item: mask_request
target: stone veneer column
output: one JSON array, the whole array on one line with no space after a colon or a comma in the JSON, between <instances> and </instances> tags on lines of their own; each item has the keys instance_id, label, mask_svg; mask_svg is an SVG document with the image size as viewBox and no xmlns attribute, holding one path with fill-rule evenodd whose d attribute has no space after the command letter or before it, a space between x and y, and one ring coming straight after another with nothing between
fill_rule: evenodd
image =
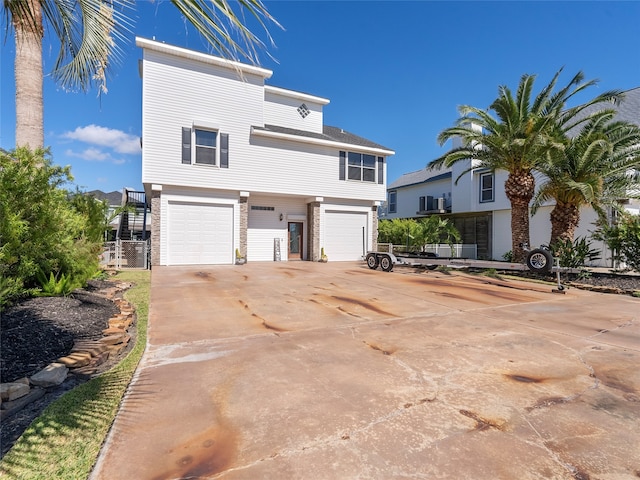
<instances>
[{"instance_id":1,"label":"stone veneer column","mask_svg":"<svg viewBox=\"0 0 640 480\"><path fill-rule=\"evenodd\" d=\"M378 233L378 207L373 205L372 210L372 242L371 251L377 251L378 247L377 245Z\"/></svg>"},{"instance_id":2,"label":"stone veneer column","mask_svg":"<svg viewBox=\"0 0 640 480\"><path fill-rule=\"evenodd\" d=\"M308 205L308 212L307 216L309 225L307 239L308 237L308 259L315 262L320 260L321 249L320 242L320 202L310 202Z\"/></svg>"},{"instance_id":3,"label":"stone veneer column","mask_svg":"<svg viewBox=\"0 0 640 480\"><path fill-rule=\"evenodd\" d=\"M240 253L247 261L248 229L248 196L241 196L239 200L240 212L240 230L239 247Z\"/></svg>"},{"instance_id":4,"label":"stone veneer column","mask_svg":"<svg viewBox=\"0 0 640 480\"><path fill-rule=\"evenodd\" d=\"M152 190L151 203L151 266L160 265L160 252L161 240L160 236L161 226L161 191L157 190Z\"/></svg>"}]
</instances>

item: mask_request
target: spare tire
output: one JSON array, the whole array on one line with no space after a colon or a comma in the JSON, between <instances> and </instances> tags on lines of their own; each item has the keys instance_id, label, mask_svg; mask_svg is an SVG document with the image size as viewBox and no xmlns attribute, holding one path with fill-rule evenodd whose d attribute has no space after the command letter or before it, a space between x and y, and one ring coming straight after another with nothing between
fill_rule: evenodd
<instances>
[{"instance_id":1,"label":"spare tire","mask_svg":"<svg viewBox=\"0 0 640 480\"><path fill-rule=\"evenodd\" d=\"M540 248L529 251L526 260L526 264L530 271L537 273L548 273L551 271L553 264L553 258L550 252L545 249Z\"/></svg>"}]
</instances>

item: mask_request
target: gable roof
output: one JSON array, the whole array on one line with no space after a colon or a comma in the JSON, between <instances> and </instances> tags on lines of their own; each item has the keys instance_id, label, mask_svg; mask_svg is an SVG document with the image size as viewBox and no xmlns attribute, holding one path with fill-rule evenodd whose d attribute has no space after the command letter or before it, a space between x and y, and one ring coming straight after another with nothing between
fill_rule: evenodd
<instances>
[{"instance_id":1,"label":"gable roof","mask_svg":"<svg viewBox=\"0 0 640 480\"><path fill-rule=\"evenodd\" d=\"M351 146L360 147L366 150L372 150L379 154L388 155L393 155L395 152L388 148L367 139L351 133L337 127L323 125L323 133L313 132L266 124L264 127L256 126L252 126L252 131L258 134L275 134L272 136L279 136L300 137L301 142L306 139L315 140L310 143L316 143L337 144L334 146L343 148Z\"/></svg>"},{"instance_id":2,"label":"gable roof","mask_svg":"<svg viewBox=\"0 0 640 480\"><path fill-rule=\"evenodd\" d=\"M431 171L425 168L424 169L404 174L398 179L388 186L388 190L412 186L415 185L433 182L451 177L452 175L451 171L447 171L443 173L439 171Z\"/></svg>"}]
</instances>

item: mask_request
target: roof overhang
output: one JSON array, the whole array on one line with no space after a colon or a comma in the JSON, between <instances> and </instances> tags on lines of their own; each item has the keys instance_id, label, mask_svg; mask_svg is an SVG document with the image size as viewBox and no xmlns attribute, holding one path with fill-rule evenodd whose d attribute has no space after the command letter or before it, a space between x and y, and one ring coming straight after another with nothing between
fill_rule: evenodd
<instances>
[{"instance_id":1,"label":"roof overhang","mask_svg":"<svg viewBox=\"0 0 640 480\"><path fill-rule=\"evenodd\" d=\"M259 129L251 127L251 134L253 135L299 143L338 148L377 155L381 155L385 156L394 155L395 151L385 149L375 148L353 144L338 142L330 140L316 138L271 131Z\"/></svg>"},{"instance_id":2,"label":"roof overhang","mask_svg":"<svg viewBox=\"0 0 640 480\"><path fill-rule=\"evenodd\" d=\"M140 37L136 37L136 46L145 49L161 53L216 66L230 69L245 74L251 74L259 76L266 79L272 77L273 71L259 67L238 62L188 49L166 44L165 43Z\"/></svg>"},{"instance_id":3,"label":"roof overhang","mask_svg":"<svg viewBox=\"0 0 640 480\"><path fill-rule=\"evenodd\" d=\"M329 99L324 98L300 92L284 89L283 88L265 85L265 92L279 95L300 100L305 101L316 103L321 105L325 105L330 103Z\"/></svg>"}]
</instances>

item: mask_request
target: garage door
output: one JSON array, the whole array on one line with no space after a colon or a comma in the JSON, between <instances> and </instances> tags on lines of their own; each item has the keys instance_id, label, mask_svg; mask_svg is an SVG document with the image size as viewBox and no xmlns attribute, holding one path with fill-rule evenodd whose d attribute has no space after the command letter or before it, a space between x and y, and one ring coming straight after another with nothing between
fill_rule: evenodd
<instances>
[{"instance_id":1,"label":"garage door","mask_svg":"<svg viewBox=\"0 0 640 480\"><path fill-rule=\"evenodd\" d=\"M233 207L229 205L217 205L190 203L169 203L168 240L168 264L173 265L221 264L233 264Z\"/></svg>"},{"instance_id":2,"label":"garage door","mask_svg":"<svg viewBox=\"0 0 640 480\"><path fill-rule=\"evenodd\" d=\"M324 244L325 252L330 261L352 261L361 260L363 253L363 231L365 240L368 234L367 229L367 212L362 212L325 211L325 227Z\"/></svg>"}]
</instances>

